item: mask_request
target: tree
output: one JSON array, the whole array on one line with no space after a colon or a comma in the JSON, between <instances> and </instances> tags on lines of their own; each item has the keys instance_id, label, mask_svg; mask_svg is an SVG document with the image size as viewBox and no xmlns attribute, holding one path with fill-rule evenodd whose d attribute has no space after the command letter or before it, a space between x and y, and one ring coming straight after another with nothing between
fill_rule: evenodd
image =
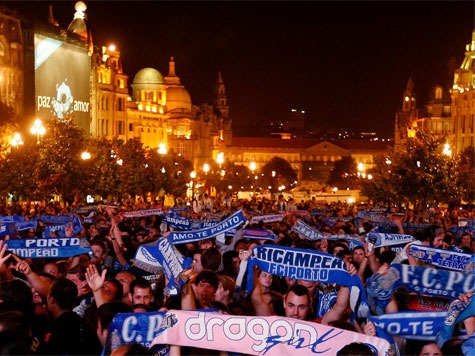
<instances>
[{"instance_id":1,"label":"tree","mask_svg":"<svg viewBox=\"0 0 475 356\"><path fill-rule=\"evenodd\" d=\"M129 140L123 145L119 145L117 155L117 161L120 166L119 171L119 183L120 191L124 194L130 195L130 197L134 198L138 195L143 197L150 189L149 182L145 168L147 164L146 151L139 139L136 138Z\"/></svg>"},{"instance_id":2,"label":"tree","mask_svg":"<svg viewBox=\"0 0 475 356\"><path fill-rule=\"evenodd\" d=\"M262 167L261 172L261 178L262 186L266 187L270 187L270 191L274 193L281 190L290 190L294 188L297 184L297 174L292 168L290 164L285 160L279 157L274 157Z\"/></svg>"},{"instance_id":3,"label":"tree","mask_svg":"<svg viewBox=\"0 0 475 356\"><path fill-rule=\"evenodd\" d=\"M39 151L38 178L38 195L45 199L49 199L54 194L60 195L64 201L73 202L77 193L79 192L78 187L82 179L79 168L81 164L81 153L85 146L85 138L82 130L71 120L59 121L61 120L50 119L45 124L46 132L37 148Z\"/></svg>"},{"instance_id":4,"label":"tree","mask_svg":"<svg viewBox=\"0 0 475 356\"><path fill-rule=\"evenodd\" d=\"M355 160L350 156L345 156L340 160L335 162L334 168L330 171L330 176L327 182L328 185L333 187L335 186L341 189L347 189L345 188L356 189L360 185L357 173L357 166Z\"/></svg>"},{"instance_id":5,"label":"tree","mask_svg":"<svg viewBox=\"0 0 475 356\"><path fill-rule=\"evenodd\" d=\"M453 199L460 199L460 194L457 184L457 159L443 154L444 145L446 141L446 137L438 137L422 132L418 132L415 138L407 143L404 150L389 155L385 158L381 156L375 163L375 169L371 172L373 179L365 184L364 193L374 200L380 200L385 193L387 201L408 202L421 207L439 202L447 202ZM386 165L384 160L391 163Z\"/></svg>"},{"instance_id":6,"label":"tree","mask_svg":"<svg viewBox=\"0 0 475 356\"><path fill-rule=\"evenodd\" d=\"M471 203L475 202L475 148L471 147L467 147L460 155L459 167L458 172L459 172L458 179L458 185L460 189L461 198L467 202Z\"/></svg>"}]
</instances>

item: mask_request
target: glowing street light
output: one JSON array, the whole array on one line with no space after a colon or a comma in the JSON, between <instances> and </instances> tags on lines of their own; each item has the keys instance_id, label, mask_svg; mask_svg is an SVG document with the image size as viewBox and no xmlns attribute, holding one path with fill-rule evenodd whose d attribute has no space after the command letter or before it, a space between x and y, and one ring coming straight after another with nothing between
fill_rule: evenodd
<instances>
[{"instance_id":1,"label":"glowing street light","mask_svg":"<svg viewBox=\"0 0 475 356\"><path fill-rule=\"evenodd\" d=\"M220 169L221 167L221 166L224 162L224 154L223 152L219 152L217 156L216 161L219 165Z\"/></svg>"},{"instance_id":2,"label":"glowing street light","mask_svg":"<svg viewBox=\"0 0 475 356\"><path fill-rule=\"evenodd\" d=\"M450 144L446 143L447 144L444 144L443 152L442 153L447 156L451 156L452 154L452 152L450 148Z\"/></svg>"},{"instance_id":3,"label":"glowing street light","mask_svg":"<svg viewBox=\"0 0 475 356\"><path fill-rule=\"evenodd\" d=\"M194 197L195 180L195 179L197 175L195 171L191 171L193 172L190 172L191 184L191 196L193 200Z\"/></svg>"},{"instance_id":4,"label":"glowing street light","mask_svg":"<svg viewBox=\"0 0 475 356\"><path fill-rule=\"evenodd\" d=\"M91 158L91 154L87 151L83 151L85 152L82 152L81 157L82 160L89 160Z\"/></svg>"},{"instance_id":5,"label":"glowing street light","mask_svg":"<svg viewBox=\"0 0 475 356\"><path fill-rule=\"evenodd\" d=\"M19 145L23 145L24 144L21 136L19 133L15 133L13 136L13 137L10 142L10 145L13 147L18 148Z\"/></svg>"},{"instance_id":6,"label":"glowing street light","mask_svg":"<svg viewBox=\"0 0 475 356\"><path fill-rule=\"evenodd\" d=\"M158 153L162 155L167 154L167 149L164 143L161 143L159 144Z\"/></svg>"},{"instance_id":7,"label":"glowing street light","mask_svg":"<svg viewBox=\"0 0 475 356\"><path fill-rule=\"evenodd\" d=\"M33 125L30 130L31 133L37 136L37 144L41 143L40 142L40 136L42 136L44 135L46 130L42 123L43 122L39 119L36 119Z\"/></svg>"}]
</instances>

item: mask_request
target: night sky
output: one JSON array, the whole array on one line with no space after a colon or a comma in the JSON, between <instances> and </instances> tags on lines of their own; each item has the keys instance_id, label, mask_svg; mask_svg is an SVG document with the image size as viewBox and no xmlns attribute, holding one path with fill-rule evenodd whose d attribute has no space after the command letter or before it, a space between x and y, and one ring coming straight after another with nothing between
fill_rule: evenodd
<instances>
[{"instance_id":1,"label":"night sky","mask_svg":"<svg viewBox=\"0 0 475 356\"><path fill-rule=\"evenodd\" d=\"M167 76L169 57L175 56L177 74L190 93L193 103L211 102L218 71L222 71L226 87L235 134L244 135L258 120L286 119L291 108L306 110L309 123L316 128L343 128L354 131L375 131L382 136L392 136L395 113L401 106L403 90L409 77L414 79L419 104L424 102L432 85L450 83L449 63L459 67L464 57L465 45L471 41L471 34L474 27L474 1L444 2L419 1L379 2L342 1L274 2L267 1L239 2L86 1L88 18L92 28L95 45L114 43L121 52L123 67L131 83L137 71L145 67L154 67ZM74 1L32 2L16 2L0 2L22 13L46 20L49 3L53 3L55 19L66 29L74 14Z\"/></svg>"}]
</instances>

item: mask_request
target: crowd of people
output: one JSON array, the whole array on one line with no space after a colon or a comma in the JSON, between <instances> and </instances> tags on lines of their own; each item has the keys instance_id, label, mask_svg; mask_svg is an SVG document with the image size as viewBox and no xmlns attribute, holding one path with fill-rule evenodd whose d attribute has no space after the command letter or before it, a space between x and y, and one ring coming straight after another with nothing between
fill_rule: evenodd
<instances>
[{"instance_id":1,"label":"crowd of people","mask_svg":"<svg viewBox=\"0 0 475 356\"><path fill-rule=\"evenodd\" d=\"M43 235L47 225L39 220L37 227L2 235L0 239L0 355L99 355L103 350L113 318L118 313L208 309L232 315L270 316L275 315L318 323L371 336L379 336L377 326L367 316L415 309L409 300L423 296L400 289L395 290L380 311L369 297L369 315L356 315L351 305L351 289L348 285L285 277L269 273L256 267L246 268L258 246L275 245L287 248L321 252L341 259L348 273L359 278L363 286L368 286L375 276L384 275L393 263L434 268L427 262L420 261L409 253L409 246L413 244L469 254L474 253L473 225L475 210L474 206L447 208L434 206L419 210L391 208L378 209L343 203L324 204L313 199L299 202L279 197L275 200L262 199L240 200L227 196L221 199L204 195L190 202L172 197L150 203L113 205L99 205L88 207L63 207L59 204L20 203L1 207L0 216L21 216L27 221L46 214L57 216L75 216L80 218L82 228L76 231L71 227L65 229L65 237L77 237L88 244L93 252L62 258L24 258L8 251L8 240L52 238L60 236L51 231L48 238ZM183 272L184 284L178 294L168 293L166 276L158 265L155 270L140 269L134 260L138 247L165 239L173 229L160 214L127 218L127 212L141 209L174 210L176 214L191 221L223 220L240 209L247 219L246 227L273 232L274 239L245 238L244 225L223 239L214 237L174 246L181 255L192 259L192 267ZM475 316L464 320L467 337L456 338L442 344L430 339L413 339L395 336L392 353L404 355L452 355L475 352L475 348L463 348L463 343L470 338L474 329ZM374 230L383 233L412 235L415 241L395 251L390 245L378 247L366 237ZM152 355L156 352L138 343L129 343L108 351L112 355ZM364 344L352 343L341 347L338 355L373 355L373 351ZM219 354L220 351L171 346L169 354ZM321 238L309 239L294 229L299 220L321 234ZM263 220L253 223L253 216L281 215L281 219L269 222ZM448 310L451 298L437 298L439 303L446 302L439 310ZM470 303L471 292L460 296L459 300ZM252 273L253 283L251 289L245 285ZM466 229L460 229L462 221Z\"/></svg>"}]
</instances>

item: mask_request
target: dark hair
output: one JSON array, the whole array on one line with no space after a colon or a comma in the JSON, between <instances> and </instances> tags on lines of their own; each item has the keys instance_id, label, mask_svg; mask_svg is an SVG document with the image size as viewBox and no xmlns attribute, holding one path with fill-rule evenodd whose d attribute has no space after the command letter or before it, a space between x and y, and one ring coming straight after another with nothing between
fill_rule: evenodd
<instances>
[{"instance_id":1,"label":"dark hair","mask_svg":"<svg viewBox=\"0 0 475 356\"><path fill-rule=\"evenodd\" d=\"M216 272L209 270L202 270L197 276L195 280L195 285L198 285L201 281L206 282L213 286L213 287L217 289L219 285L219 280L217 275Z\"/></svg>"},{"instance_id":2,"label":"dark hair","mask_svg":"<svg viewBox=\"0 0 475 356\"><path fill-rule=\"evenodd\" d=\"M59 307L64 310L72 310L76 304L76 300L78 296L78 288L74 282L66 278L59 278L54 280L49 293L50 296L53 297Z\"/></svg>"},{"instance_id":3,"label":"dark hair","mask_svg":"<svg viewBox=\"0 0 475 356\"><path fill-rule=\"evenodd\" d=\"M357 342L353 342L349 344L348 344L338 351L336 355L339 356L375 356L375 354L371 348L367 345L362 343Z\"/></svg>"},{"instance_id":4,"label":"dark hair","mask_svg":"<svg viewBox=\"0 0 475 356\"><path fill-rule=\"evenodd\" d=\"M149 288L151 292L152 290L150 283L145 279L146 278L140 277L131 282L130 285L129 289L131 294L133 295L134 294L134 290L136 287L144 289Z\"/></svg>"},{"instance_id":5,"label":"dark hair","mask_svg":"<svg viewBox=\"0 0 475 356\"><path fill-rule=\"evenodd\" d=\"M216 248L215 247L211 247L209 248L204 250L201 255L201 263L203 267L203 269L209 269L207 270L217 271L221 264L221 255L220 251Z\"/></svg>"},{"instance_id":6,"label":"dark hair","mask_svg":"<svg viewBox=\"0 0 475 356\"><path fill-rule=\"evenodd\" d=\"M298 284L294 284L288 289L284 297L284 301L291 292L298 296L307 296L309 304L310 304L311 300L308 288L305 286Z\"/></svg>"},{"instance_id":7,"label":"dark hair","mask_svg":"<svg viewBox=\"0 0 475 356\"><path fill-rule=\"evenodd\" d=\"M33 297L32 291L30 286L24 281L18 279L14 279L16 280L2 282L0 286L0 300L2 301L0 304L0 312L14 311L18 311L23 313L28 316L32 315L34 310Z\"/></svg>"},{"instance_id":8,"label":"dark hair","mask_svg":"<svg viewBox=\"0 0 475 356\"><path fill-rule=\"evenodd\" d=\"M121 300L123 296L123 287L122 285L117 279L113 278L107 278L106 281L111 283L114 284L117 289L117 292L114 299L117 300Z\"/></svg>"},{"instance_id":9,"label":"dark hair","mask_svg":"<svg viewBox=\"0 0 475 356\"><path fill-rule=\"evenodd\" d=\"M101 325L101 331L108 330L111 323L116 314L121 313L130 313L134 311L127 305L123 302L119 301L111 301L113 302L106 303L100 306L97 311L98 319Z\"/></svg>"},{"instance_id":10,"label":"dark hair","mask_svg":"<svg viewBox=\"0 0 475 356\"><path fill-rule=\"evenodd\" d=\"M32 355L30 348L32 341L30 337L24 332L17 330L5 330L0 332L0 355Z\"/></svg>"},{"instance_id":11,"label":"dark hair","mask_svg":"<svg viewBox=\"0 0 475 356\"><path fill-rule=\"evenodd\" d=\"M445 231L440 225L432 224L424 229L423 232L424 237L429 239L430 245L431 246L433 246L433 242L436 236L437 236L446 232Z\"/></svg>"}]
</instances>

